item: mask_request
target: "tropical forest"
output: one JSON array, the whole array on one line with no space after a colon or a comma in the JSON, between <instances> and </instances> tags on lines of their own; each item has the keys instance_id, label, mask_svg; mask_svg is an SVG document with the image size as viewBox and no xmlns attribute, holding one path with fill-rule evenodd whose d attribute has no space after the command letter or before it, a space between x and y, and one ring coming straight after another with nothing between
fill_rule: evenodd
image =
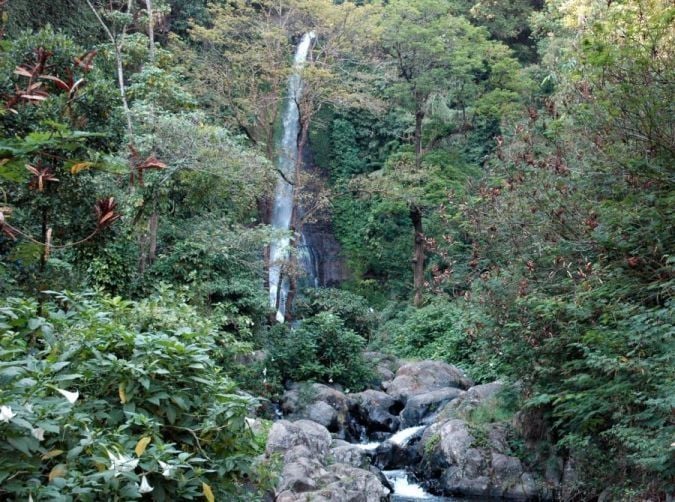
<instances>
[{"instance_id":1,"label":"tropical forest","mask_svg":"<svg viewBox=\"0 0 675 502\"><path fill-rule=\"evenodd\" d=\"M0 0L0 501L410 502L423 501L675 502L675 4L667 0Z\"/></svg>"}]
</instances>

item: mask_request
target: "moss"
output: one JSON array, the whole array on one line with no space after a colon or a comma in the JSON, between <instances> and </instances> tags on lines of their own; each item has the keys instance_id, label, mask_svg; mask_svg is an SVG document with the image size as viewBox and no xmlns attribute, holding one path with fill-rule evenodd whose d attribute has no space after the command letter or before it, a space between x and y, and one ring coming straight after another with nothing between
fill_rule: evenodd
<instances>
[{"instance_id":1,"label":"moss","mask_svg":"<svg viewBox=\"0 0 675 502\"><path fill-rule=\"evenodd\" d=\"M439 433L435 433L431 435L431 436L424 445L424 455L427 456L432 455L439 445L441 437Z\"/></svg>"}]
</instances>

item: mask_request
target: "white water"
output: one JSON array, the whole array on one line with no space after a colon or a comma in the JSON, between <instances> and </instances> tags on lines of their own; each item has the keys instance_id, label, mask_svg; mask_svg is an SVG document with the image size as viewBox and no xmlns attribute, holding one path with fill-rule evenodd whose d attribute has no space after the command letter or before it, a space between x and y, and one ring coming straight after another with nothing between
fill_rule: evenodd
<instances>
[{"instance_id":1,"label":"white water","mask_svg":"<svg viewBox=\"0 0 675 502\"><path fill-rule=\"evenodd\" d=\"M425 428L427 426L414 426L401 430L387 440L399 446L405 446L410 439L419 431Z\"/></svg>"},{"instance_id":2,"label":"white water","mask_svg":"<svg viewBox=\"0 0 675 502\"><path fill-rule=\"evenodd\" d=\"M383 443L379 442L372 442L368 443L364 443L356 444L356 446L362 449L367 451L371 451L376 449Z\"/></svg>"},{"instance_id":3,"label":"white water","mask_svg":"<svg viewBox=\"0 0 675 502\"><path fill-rule=\"evenodd\" d=\"M433 496L425 492L419 484L411 483L408 479L408 473L404 470L393 470L391 471L383 471L383 473L392 485L395 497L410 499L428 500L433 498Z\"/></svg>"},{"instance_id":4,"label":"white water","mask_svg":"<svg viewBox=\"0 0 675 502\"><path fill-rule=\"evenodd\" d=\"M289 282L287 277L282 276L282 266L289 256L290 239L288 235L293 209L293 186L280 176L277 183L271 221L273 228L277 230L287 232L284 236L273 241L270 246L269 288L270 300L270 305L277 310L276 318L280 322L284 321L286 310L286 301L289 288ZM283 115L283 134L280 146L281 150L278 160L277 166L287 180L294 181L296 165L298 161L298 135L300 129L298 103L302 90L302 81L300 75L300 71L306 61L312 41L315 37L315 33L311 32L304 35L296 50L294 61L294 73L289 77L288 86L288 96Z\"/></svg>"},{"instance_id":5,"label":"white water","mask_svg":"<svg viewBox=\"0 0 675 502\"><path fill-rule=\"evenodd\" d=\"M394 491L392 500L404 502L418 500L438 501L451 499L442 499L425 492L423 488L418 484L410 481L408 473L404 470L383 471L383 473L392 485ZM427 426L414 426L399 431L384 441L393 443L400 447L405 447L410 440L421 430ZM355 445L367 451L375 451L383 442L370 442Z\"/></svg>"}]
</instances>

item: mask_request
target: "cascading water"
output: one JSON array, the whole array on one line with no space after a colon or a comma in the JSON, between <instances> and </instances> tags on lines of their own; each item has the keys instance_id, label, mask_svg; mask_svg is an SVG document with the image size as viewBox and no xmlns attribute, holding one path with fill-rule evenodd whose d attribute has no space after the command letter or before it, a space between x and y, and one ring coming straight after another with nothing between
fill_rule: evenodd
<instances>
[{"instance_id":1,"label":"cascading water","mask_svg":"<svg viewBox=\"0 0 675 502\"><path fill-rule=\"evenodd\" d=\"M439 497L432 495L424 490L422 486L413 478L411 474L404 469L398 469L394 470L385 470L381 472L387 478L393 489L392 502L415 502L419 501L432 502L459 502L459 499L455 499L446 497ZM428 426L423 425L421 426L415 426L403 429L395 433L385 441L396 445L400 447L406 447L410 440ZM370 442L366 443L357 444L357 446L367 451L375 453L383 444L383 442Z\"/></svg>"},{"instance_id":2,"label":"cascading water","mask_svg":"<svg viewBox=\"0 0 675 502\"><path fill-rule=\"evenodd\" d=\"M270 246L269 287L270 305L277 308L276 318L280 322L284 321L286 310L286 302L289 289L289 278L282 276L282 264L289 256L290 239L287 233L290 227L294 203L292 182L295 178L296 166L298 160L298 136L300 129L300 120L298 104L303 85L300 72L306 61L312 41L315 37L315 33L311 32L305 34L297 47L294 59L294 73L289 77L288 86L288 95L283 114L283 133L280 146L281 151L277 164L279 171L284 175L279 177L276 188L271 220L272 225L275 230L286 231L285 235L273 241Z\"/></svg>"}]
</instances>

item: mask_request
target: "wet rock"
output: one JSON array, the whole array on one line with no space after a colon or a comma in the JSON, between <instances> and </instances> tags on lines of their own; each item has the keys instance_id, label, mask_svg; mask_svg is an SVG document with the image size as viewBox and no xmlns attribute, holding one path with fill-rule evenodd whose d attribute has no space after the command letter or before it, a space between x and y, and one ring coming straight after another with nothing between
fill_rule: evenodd
<instances>
[{"instance_id":1,"label":"wet rock","mask_svg":"<svg viewBox=\"0 0 675 502\"><path fill-rule=\"evenodd\" d=\"M425 360L426 361L412 362L404 365L399 368L394 379L388 387L386 392L395 399L405 403L410 397L449 387L468 389L474 383L459 368L442 362Z\"/></svg>"},{"instance_id":2,"label":"wet rock","mask_svg":"<svg viewBox=\"0 0 675 502\"><path fill-rule=\"evenodd\" d=\"M375 449L374 456L372 461L375 466L382 470L390 470L403 469L419 463L421 456L416 447L409 445L402 446L389 441L385 441Z\"/></svg>"},{"instance_id":3,"label":"wet rock","mask_svg":"<svg viewBox=\"0 0 675 502\"><path fill-rule=\"evenodd\" d=\"M449 387L409 397L401 414L401 427L408 427L423 423L427 423L433 419L433 415L444 405L466 393L458 388Z\"/></svg>"},{"instance_id":4,"label":"wet rock","mask_svg":"<svg viewBox=\"0 0 675 502\"><path fill-rule=\"evenodd\" d=\"M465 476L461 468L457 466L451 466L443 475L440 481L441 486L445 493L452 495L460 495L470 497L484 497L490 492L490 479L486 476L480 476L473 478L469 478Z\"/></svg>"},{"instance_id":5,"label":"wet rock","mask_svg":"<svg viewBox=\"0 0 675 502\"><path fill-rule=\"evenodd\" d=\"M386 393L374 390L367 390L360 393L357 393L350 396L350 408L351 412L361 424L365 426L368 433L372 433L376 431L393 432L399 428L400 420L396 415L400 412L402 405L401 403Z\"/></svg>"}]
</instances>

